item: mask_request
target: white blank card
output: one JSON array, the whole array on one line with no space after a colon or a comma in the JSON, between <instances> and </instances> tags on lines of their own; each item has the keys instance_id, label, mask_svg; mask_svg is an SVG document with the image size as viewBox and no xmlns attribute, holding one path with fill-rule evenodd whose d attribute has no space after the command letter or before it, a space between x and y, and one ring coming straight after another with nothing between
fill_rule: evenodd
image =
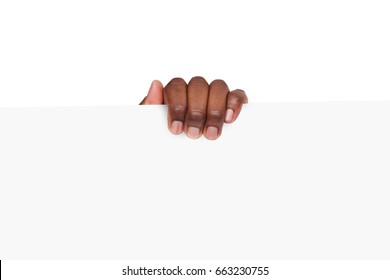
<instances>
[{"instance_id":1,"label":"white blank card","mask_svg":"<svg viewBox=\"0 0 390 280\"><path fill-rule=\"evenodd\" d=\"M390 259L390 202L390 101L371 101L367 102L267 103L246 105L236 123L225 126L221 138L216 141L196 140L170 134L166 128L166 106L37 108L0 109L0 259Z\"/></svg>"}]
</instances>

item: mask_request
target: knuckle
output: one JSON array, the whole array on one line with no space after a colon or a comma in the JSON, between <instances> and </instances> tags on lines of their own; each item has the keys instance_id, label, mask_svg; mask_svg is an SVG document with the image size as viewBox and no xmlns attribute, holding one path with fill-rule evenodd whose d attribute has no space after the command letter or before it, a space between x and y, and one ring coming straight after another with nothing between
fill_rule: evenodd
<instances>
[{"instance_id":1,"label":"knuckle","mask_svg":"<svg viewBox=\"0 0 390 280\"><path fill-rule=\"evenodd\" d=\"M241 99L240 96L234 95L229 98L229 103L235 105L235 104L239 104L243 102L241 102L242 97Z\"/></svg>"},{"instance_id":2,"label":"knuckle","mask_svg":"<svg viewBox=\"0 0 390 280\"><path fill-rule=\"evenodd\" d=\"M203 111L199 110L192 110L187 112L187 116L190 121L199 122L204 120L205 118L205 113Z\"/></svg>"},{"instance_id":3,"label":"knuckle","mask_svg":"<svg viewBox=\"0 0 390 280\"><path fill-rule=\"evenodd\" d=\"M233 92L229 94L228 102L232 105L234 105L243 104L245 101L245 94L242 92Z\"/></svg>"},{"instance_id":4,"label":"knuckle","mask_svg":"<svg viewBox=\"0 0 390 280\"><path fill-rule=\"evenodd\" d=\"M172 79L171 80L169 83L169 84L176 85L181 85L185 84L185 83L184 79L179 77L176 77Z\"/></svg>"},{"instance_id":5,"label":"knuckle","mask_svg":"<svg viewBox=\"0 0 390 280\"><path fill-rule=\"evenodd\" d=\"M231 99L235 102L243 103L247 103L248 101L248 97L246 95L245 91L244 91L241 89L237 89L235 90L229 94L229 98L233 98Z\"/></svg>"},{"instance_id":6,"label":"knuckle","mask_svg":"<svg viewBox=\"0 0 390 280\"><path fill-rule=\"evenodd\" d=\"M186 110L185 106L181 105L174 105L172 108L172 112L177 115L182 114L184 114Z\"/></svg>"},{"instance_id":7,"label":"knuckle","mask_svg":"<svg viewBox=\"0 0 390 280\"><path fill-rule=\"evenodd\" d=\"M210 86L220 88L227 88L227 84L221 79L217 79L213 81L212 82L210 85Z\"/></svg>"},{"instance_id":8,"label":"knuckle","mask_svg":"<svg viewBox=\"0 0 390 280\"><path fill-rule=\"evenodd\" d=\"M189 85L191 84L192 85L200 85L207 84L207 82L203 77L199 76L196 76L194 77L190 80Z\"/></svg>"},{"instance_id":9,"label":"knuckle","mask_svg":"<svg viewBox=\"0 0 390 280\"><path fill-rule=\"evenodd\" d=\"M166 88L170 90L177 90L181 88L186 86L186 81L185 83L184 79L180 78L174 78L167 84Z\"/></svg>"},{"instance_id":10,"label":"knuckle","mask_svg":"<svg viewBox=\"0 0 390 280\"><path fill-rule=\"evenodd\" d=\"M209 110L207 117L209 120L213 120L218 121L223 120L224 116L222 112L219 110L211 110L210 112Z\"/></svg>"},{"instance_id":11,"label":"knuckle","mask_svg":"<svg viewBox=\"0 0 390 280\"><path fill-rule=\"evenodd\" d=\"M222 118L222 112L218 110L213 110L209 112L207 116L210 117L217 119Z\"/></svg>"}]
</instances>

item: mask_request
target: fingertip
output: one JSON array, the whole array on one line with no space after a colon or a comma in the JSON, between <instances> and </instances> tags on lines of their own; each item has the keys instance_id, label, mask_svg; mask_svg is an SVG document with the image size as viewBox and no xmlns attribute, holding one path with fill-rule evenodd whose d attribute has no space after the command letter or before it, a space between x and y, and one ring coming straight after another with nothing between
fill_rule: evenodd
<instances>
[{"instance_id":1,"label":"fingertip","mask_svg":"<svg viewBox=\"0 0 390 280\"><path fill-rule=\"evenodd\" d=\"M153 80L151 84L148 92L148 96L151 95L156 95L156 93L160 93L161 91L161 94L163 90L163 86L162 83L158 80Z\"/></svg>"},{"instance_id":2,"label":"fingertip","mask_svg":"<svg viewBox=\"0 0 390 280\"><path fill-rule=\"evenodd\" d=\"M205 131L204 136L209 140L214 140L218 139L220 135L219 130L217 127L213 126L209 126Z\"/></svg>"},{"instance_id":3,"label":"fingertip","mask_svg":"<svg viewBox=\"0 0 390 280\"><path fill-rule=\"evenodd\" d=\"M177 135L181 134L183 130L183 123L180 121L173 121L170 126L169 129L172 134Z\"/></svg>"},{"instance_id":4,"label":"fingertip","mask_svg":"<svg viewBox=\"0 0 390 280\"><path fill-rule=\"evenodd\" d=\"M149 88L148 94L147 95L141 103L141 105L145 105L162 104L164 103L163 94L163 87L162 83L158 80L153 80Z\"/></svg>"},{"instance_id":5,"label":"fingertip","mask_svg":"<svg viewBox=\"0 0 390 280\"><path fill-rule=\"evenodd\" d=\"M186 134L187 136L192 139L196 139L201 138L199 137L203 134L201 134L201 130L197 127L189 126L186 132Z\"/></svg>"},{"instance_id":6,"label":"fingertip","mask_svg":"<svg viewBox=\"0 0 390 280\"><path fill-rule=\"evenodd\" d=\"M163 87L163 85L161 81L157 80L153 80L151 85L154 87L158 87L162 89Z\"/></svg>"}]
</instances>

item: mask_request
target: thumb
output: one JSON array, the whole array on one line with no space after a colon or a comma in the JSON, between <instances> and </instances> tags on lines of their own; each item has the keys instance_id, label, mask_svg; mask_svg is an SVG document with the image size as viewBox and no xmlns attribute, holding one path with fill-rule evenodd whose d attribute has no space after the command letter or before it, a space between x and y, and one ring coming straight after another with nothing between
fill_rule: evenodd
<instances>
[{"instance_id":1,"label":"thumb","mask_svg":"<svg viewBox=\"0 0 390 280\"><path fill-rule=\"evenodd\" d=\"M164 103L163 92L163 86L161 82L157 80L155 80L151 83L147 96L141 101L140 105L145 105L162 104Z\"/></svg>"}]
</instances>

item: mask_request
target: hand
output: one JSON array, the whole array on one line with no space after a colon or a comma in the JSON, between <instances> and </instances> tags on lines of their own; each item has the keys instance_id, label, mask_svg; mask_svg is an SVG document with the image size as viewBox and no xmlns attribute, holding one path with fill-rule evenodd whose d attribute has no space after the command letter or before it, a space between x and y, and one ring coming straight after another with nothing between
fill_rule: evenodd
<instances>
[{"instance_id":1,"label":"hand","mask_svg":"<svg viewBox=\"0 0 390 280\"><path fill-rule=\"evenodd\" d=\"M188 137L195 139L199 138L203 134L208 140L216 140L221 134L224 122L231 123L235 121L240 113L243 104L248 102L248 98L243 90L237 89L233 91L229 91L227 84L222 80L215 80L209 84L203 77L193 77L188 84L181 78L174 78L164 88L161 82L156 80L152 82L148 94L139 105L160 104L168 104L168 127L171 132L176 135L180 134L184 131Z\"/></svg>"}]
</instances>

